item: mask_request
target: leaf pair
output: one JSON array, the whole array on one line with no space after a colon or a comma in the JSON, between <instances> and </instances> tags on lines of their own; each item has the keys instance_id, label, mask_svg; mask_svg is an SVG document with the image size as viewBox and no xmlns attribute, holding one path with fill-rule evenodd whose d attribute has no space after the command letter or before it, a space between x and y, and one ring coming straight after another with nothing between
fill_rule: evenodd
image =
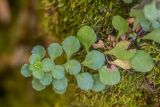
<instances>
[{"instance_id":1,"label":"leaf pair","mask_svg":"<svg viewBox=\"0 0 160 107\"><path fill-rule=\"evenodd\" d=\"M118 66L124 69L129 69L133 68L135 71L140 72L147 72L151 71L154 66L153 60L152 59L150 55L146 52L142 50L137 50L135 54L131 60L121 60L117 59L117 60L109 62L111 64L117 65Z\"/></svg>"},{"instance_id":2,"label":"leaf pair","mask_svg":"<svg viewBox=\"0 0 160 107\"><path fill-rule=\"evenodd\" d=\"M93 51L90 51L87 55L85 59L82 63L83 65L88 67L94 70L98 70L99 69L103 66L105 62L105 58L104 54L96 50L91 50Z\"/></svg>"},{"instance_id":3,"label":"leaf pair","mask_svg":"<svg viewBox=\"0 0 160 107\"><path fill-rule=\"evenodd\" d=\"M116 56L117 60L116 60L112 62L109 63L117 65L123 68L124 69L130 69L131 67L136 71L142 72L146 72L150 71L153 67L154 66L153 61L150 55L146 52L142 50L138 50L134 49L127 50L128 46L129 46L130 42L126 41L122 41L118 43L117 43L116 47L111 50L107 52L104 53Z\"/></svg>"},{"instance_id":4,"label":"leaf pair","mask_svg":"<svg viewBox=\"0 0 160 107\"><path fill-rule=\"evenodd\" d=\"M158 17L159 17L158 14L158 10L156 6L156 0L153 0L152 2L145 5L143 9L134 9L134 8L130 11L130 15L131 17L135 17L136 19L135 23L133 24L135 25L141 24L139 25L141 25L143 30L148 31L153 30L151 29L156 29L160 27L160 22L159 24Z\"/></svg>"},{"instance_id":5,"label":"leaf pair","mask_svg":"<svg viewBox=\"0 0 160 107\"><path fill-rule=\"evenodd\" d=\"M68 85L68 79L65 77L64 77L60 79L54 79L52 83L52 86L54 87L52 87L55 92L59 94L63 94L66 90Z\"/></svg>"},{"instance_id":6,"label":"leaf pair","mask_svg":"<svg viewBox=\"0 0 160 107\"><path fill-rule=\"evenodd\" d=\"M52 83L52 87L55 92L59 94L63 94L65 92L68 85L68 81L66 77L65 76L65 70L63 66L61 65L55 65L55 66L51 71L51 72L53 79Z\"/></svg>"},{"instance_id":7,"label":"leaf pair","mask_svg":"<svg viewBox=\"0 0 160 107\"><path fill-rule=\"evenodd\" d=\"M81 89L86 91L91 90L95 91L96 92L103 91L106 87L106 85L101 82L98 74L93 75L93 77L90 73L86 72L82 72L84 73L79 73L79 74L75 76L77 81L77 83L80 88Z\"/></svg>"},{"instance_id":8,"label":"leaf pair","mask_svg":"<svg viewBox=\"0 0 160 107\"><path fill-rule=\"evenodd\" d=\"M133 9L131 9L130 14L130 16L135 18L136 19L134 23L133 30L136 30L139 25L139 23L144 31L149 31L150 29L150 23L146 17L144 15L143 10Z\"/></svg>"},{"instance_id":9,"label":"leaf pair","mask_svg":"<svg viewBox=\"0 0 160 107\"><path fill-rule=\"evenodd\" d=\"M54 59L62 55L63 51L64 50L67 55L67 60L69 60L72 54L73 54L79 50L80 49L80 45L79 41L76 37L72 36L70 36L65 39L64 40L62 43L62 47L57 43L53 43L48 47L48 51L49 55L52 59L52 60L56 60Z\"/></svg>"},{"instance_id":10,"label":"leaf pair","mask_svg":"<svg viewBox=\"0 0 160 107\"><path fill-rule=\"evenodd\" d=\"M147 72L151 70L154 66L153 61L149 54L144 51L140 50L137 50L137 51L134 56L131 60L131 65L133 68L134 69L139 72ZM120 82L120 78L121 79L119 70L116 68L112 69L108 68L106 66L102 67L99 71L100 82L102 82L102 84L101 85L99 84L96 85L100 85L99 88L101 87L103 89L105 85L114 85ZM82 85L82 89L84 88Z\"/></svg>"},{"instance_id":11,"label":"leaf pair","mask_svg":"<svg viewBox=\"0 0 160 107\"><path fill-rule=\"evenodd\" d=\"M52 81L52 76L50 72L36 72L38 71L35 72L34 70L33 75L35 77L32 81L32 86L35 90L39 91L43 90L46 86L50 85ZM40 77L42 78L37 78Z\"/></svg>"},{"instance_id":12,"label":"leaf pair","mask_svg":"<svg viewBox=\"0 0 160 107\"><path fill-rule=\"evenodd\" d=\"M74 75L78 74L81 70L81 66L80 61L79 63L76 59L72 59L68 61L64 64L64 65L67 72L69 72L70 75Z\"/></svg>"},{"instance_id":13,"label":"leaf pair","mask_svg":"<svg viewBox=\"0 0 160 107\"><path fill-rule=\"evenodd\" d=\"M64 78L65 74L65 70L63 66L61 65L56 65L51 71L51 73L54 79L60 79Z\"/></svg>"}]
</instances>

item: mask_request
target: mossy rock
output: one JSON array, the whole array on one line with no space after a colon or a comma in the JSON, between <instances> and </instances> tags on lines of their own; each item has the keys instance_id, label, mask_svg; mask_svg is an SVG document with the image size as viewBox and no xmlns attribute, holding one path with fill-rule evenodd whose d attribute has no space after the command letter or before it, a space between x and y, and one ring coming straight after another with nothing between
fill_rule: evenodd
<instances>
[{"instance_id":1,"label":"mossy rock","mask_svg":"<svg viewBox=\"0 0 160 107\"><path fill-rule=\"evenodd\" d=\"M40 5L41 9L43 12L41 13L43 17L41 19L41 27L46 34L56 36L60 39L65 37L69 35L74 35L81 26L86 25L92 26L98 35L104 36L113 33L113 28L111 24L111 20L114 15L120 15L127 18L130 8L135 4L125 4L120 0L53 0L43 0ZM159 98L160 100L160 93L159 95L160 89L160 53L159 55L160 49L160 45L153 43L147 44L147 45L139 47L145 50L151 54L155 62L155 66L153 70L148 73L137 73L131 70L125 71L121 71L122 78L119 84L108 88L103 92L96 93L91 91L87 92L82 91L76 86L75 81L71 79L71 83L68 91L66 94L67 98L69 96L72 103L68 106L99 107L128 107L151 106L155 106L155 107L160 105Z\"/></svg>"}]
</instances>

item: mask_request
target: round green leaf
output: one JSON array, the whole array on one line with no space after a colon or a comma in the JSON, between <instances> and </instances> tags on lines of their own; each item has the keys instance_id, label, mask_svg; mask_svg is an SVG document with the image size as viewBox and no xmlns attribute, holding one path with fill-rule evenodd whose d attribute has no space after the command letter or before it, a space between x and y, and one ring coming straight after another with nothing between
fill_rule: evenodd
<instances>
[{"instance_id":1,"label":"round green leaf","mask_svg":"<svg viewBox=\"0 0 160 107\"><path fill-rule=\"evenodd\" d=\"M117 30L118 30L118 37L122 36L124 34L128 31L128 25L127 21L120 16L118 15L117 15L113 17L112 22L113 27Z\"/></svg>"},{"instance_id":2,"label":"round green leaf","mask_svg":"<svg viewBox=\"0 0 160 107\"><path fill-rule=\"evenodd\" d=\"M83 65L88 67L94 70L100 69L104 64L105 62L105 58L104 54L96 50L91 50L93 51L90 51L87 55L85 59L82 63Z\"/></svg>"},{"instance_id":3,"label":"round green leaf","mask_svg":"<svg viewBox=\"0 0 160 107\"><path fill-rule=\"evenodd\" d=\"M92 90L96 91L94 92L99 92L104 90L106 87L106 85L101 82L98 74L94 74L93 76L94 82L94 86L93 84Z\"/></svg>"},{"instance_id":4,"label":"round green leaf","mask_svg":"<svg viewBox=\"0 0 160 107\"><path fill-rule=\"evenodd\" d=\"M47 48L48 52L48 53L52 60L54 60L58 57L62 55L63 51L61 45L60 45L57 43L53 43Z\"/></svg>"},{"instance_id":5,"label":"round green leaf","mask_svg":"<svg viewBox=\"0 0 160 107\"><path fill-rule=\"evenodd\" d=\"M41 84L39 80L37 79L33 79L32 82L32 86L35 90L40 91L46 88L45 87L45 86Z\"/></svg>"},{"instance_id":6,"label":"round green leaf","mask_svg":"<svg viewBox=\"0 0 160 107\"><path fill-rule=\"evenodd\" d=\"M32 73L30 69L29 70L29 65L28 64L24 64L21 69L21 74L25 77L30 77Z\"/></svg>"},{"instance_id":7,"label":"round green leaf","mask_svg":"<svg viewBox=\"0 0 160 107\"><path fill-rule=\"evenodd\" d=\"M120 82L120 77L121 79L120 74L120 73L118 69L116 68L112 69L114 70L108 68L105 66L103 67L99 70L99 74L100 80L103 84L108 85L114 85Z\"/></svg>"},{"instance_id":8,"label":"round green leaf","mask_svg":"<svg viewBox=\"0 0 160 107\"><path fill-rule=\"evenodd\" d=\"M32 54L29 58L29 63L32 64L33 64L41 60L41 57L40 56L36 54Z\"/></svg>"},{"instance_id":9,"label":"round green leaf","mask_svg":"<svg viewBox=\"0 0 160 107\"><path fill-rule=\"evenodd\" d=\"M68 81L66 77L63 77L65 78L53 80L52 82L53 88L58 90L62 90L66 89L68 85Z\"/></svg>"},{"instance_id":10,"label":"round green leaf","mask_svg":"<svg viewBox=\"0 0 160 107\"><path fill-rule=\"evenodd\" d=\"M36 54L40 56L42 58L45 56L46 52L44 47L40 45L38 45L34 47L31 52L32 54Z\"/></svg>"},{"instance_id":11,"label":"round green leaf","mask_svg":"<svg viewBox=\"0 0 160 107\"><path fill-rule=\"evenodd\" d=\"M70 37L65 38L63 42L62 41L62 46L67 55L67 59L69 60L72 54L73 54L79 50L80 49L80 45L79 41L76 37L72 36L68 36Z\"/></svg>"},{"instance_id":12,"label":"round green leaf","mask_svg":"<svg viewBox=\"0 0 160 107\"><path fill-rule=\"evenodd\" d=\"M150 21L147 19L146 18L144 15L143 10L139 9L131 9L130 14L131 17L135 17L136 21L135 19L134 27L134 31L139 25L139 23L144 31L148 31L150 28Z\"/></svg>"},{"instance_id":13,"label":"round green leaf","mask_svg":"<svg viewBox=\"0 0 160 107\"><path fill-rule=\"evenodd\" d=\"M137 50L136 54L135 55L132 59L131 61L131 65L135 71L142 72L147 72L151 70L153 70L151 69L155 66L154 65L153 61L150 55L146 52L142 50Z\"/></svg>"},{"instance_id":14,"label":"round green leaf","mask_svg":"<svg viewBox=\"0 0 160 107\"><path fill-rule=\"evenodd\" d=\"M123 60L129 60L135 55L136 51L136 49L132 49L128 50L127 49L130 43L129 41L119 41L121 42L117 43L116 47L115 47L111 50L107 52L104 53L109 54L116 56L118 59Z\"/></svg>"},{"instance_id":15,"label":"round green leaf","mask_svg":"<svg viewBox=\"0 0 160 107\"><path fill-rule=\"evenodd\" d=\"M42 67L44 68L42 68L44 72L50 72L53 67L54 69L55 64L54 63L51 59L47 58L45 58L42 62Z\"/></svg>"},{"instance_id":16,"label":"round green leaf","mask_svg":"<svg viewBox=\"0 0 160 107\"><path fill-rule=\"evenodd\" d=\"M84 26L78 30L77 35L77 36L79 40L83 45L88 53L89 49L91 46L92 45L96 42L97 38L96 34L93 29L89 26Z\"/></svg>"},{"instance_id":17,"label":"round green leaf","mask_svg":"<svg viewBox=\"0 0 160 107\"><path fill-rule=\"evenodd\" d=\"M37 79L41 79L44 75L44 73L42 67L42 63L39 61L38 61L33 64L29 66L29 68L32 72L33 76Z\"/></svg>"},{"instance_id":18,"label":"round green leaf","mask_svg":"<svg viewBox=\"0 0 160 107\"><path fill-rule=\"evenodd\" d=\"M158 12L156 6L156 0L153 0L151 3L144 6L143 11L146 18L151 21L157 20L158 16Z\"/></svg>"},{"instance_id":19,"label":"round green leaf","mask_svg":"<svg viewBox=\"0 0 160 107\"><path fill-rule=\"evenodd\" d=\"M71 60L70 60L65 64L65 68L67 71L68 72L70 73L68 74L75 75L79 73L81 69L81 65L80 64L77 60L73 59Z\"/></svg>"},{"instance_id":20,"label":"round green leaf","mask_svg":"<svg viewBox=\"0 0 160 107\"><path fill-rule=\"evenodd\" d=\"M152 26L155 30L156 29L160 28L160 24L159 21L155 20L153 21L152 22Z\"/></svg>"},{"instance_id":21,"label":"round green leaf","mask_svg":"<svg viewBox=\"0 0 160 107\"><path fill-rule=\"evenodd\" d=\"M37 70L32 72L33 76L37 79L42 79L44 75L44 72L40 70Z\"/></svg>"},{"instance_id":22,"label":"round green leaf","mask_svg":"<svg viewBox=\"0 0 160 107\"><path fill-rule=\"evenodd\" d=\"M65 74L65 72L64 67L60 65L56 65L54 68L54 69L51 70L52 76L56 79L60 79L64 78Z\"/></svg>"},{"instance_id":23,"label":"round green leaf","mask_svg":"<svg viewBox=\"0 0 160 107\"><path fill-rule=\"evenodd\" d=\"M150 29L150 24L151 24L149 20L147 20L144 16L142 17L143 19L142 18L140 22L139 22L141 26L144 31L149 31Z\"/></svg>"},{"instance_id":24,"label":"round green leaf","mask_svg":"<svg viewBox=\"0 0 160 107\"><path fill-rule=\"evenodd\" d=\"M75 76L77 81L77 83L80 89L84 90L88 91L87 90L91 89L94 83L92 76L92 75L86 72L82 73L80 73Z\"/></svg>"},{"instance_id":25,"label":"round green leaf","mask_svg":"<svg viewBox=\"0 0 160 107\"><path fill-rule=\"evenodd\" d=\"M66 92L66 88L62 90L58 90L54 88L53 87L53 91L58 94L62 94Z\"/></svg>"},{"instance_id":26,"label":"round green leaf","mask_svg":"<svg viewBox=\"0 0 160 107\"><path fill-rule=\"evenodd\" d=\"M45 86L51 85L50 84L52 81L52 75L49 73L45 73L42 79L40 79L41 84Z\"/></svg>"},{"instance_id":27,"label":"round green leaf","mask_svg":"<svg viewBox=\"0 0 160 107\"><path fill-rule=\"evenodd\" d=\"M153 40L154 41L158 43L160 43L160 28L158 29L157 29L148 34L143 37L143 39Z\"/></svg>"}]
</instances>

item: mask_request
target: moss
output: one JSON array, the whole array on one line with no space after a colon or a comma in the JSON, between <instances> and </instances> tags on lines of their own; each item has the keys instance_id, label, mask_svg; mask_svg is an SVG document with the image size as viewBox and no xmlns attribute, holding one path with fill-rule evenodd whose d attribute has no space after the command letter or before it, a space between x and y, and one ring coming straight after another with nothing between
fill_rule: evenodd
<instances>
[{"instance_id":1,"label":"moss","mask_svg":"<svg viewBox=\"0 0 160 107\"><path fill-rule=\"evenodd\" d=\"M97 32L100 34L104 35L108 34L112 32L111 21L112 16L119 14L120 15L127 16L127 14L129 10L129 6L124 6L124 3L119 0L115 1L116 0L68 0L55 0L52 2L49 0L43 0L41 3L41 8L44 13L44 17L42 19L42 25L46 32L52 35L55 34L58 36L65 37L65 36L75 34L75 33L80 27L84 25L88 25L92 26L95 30Z\"/></svg>"},{"instance_id":2,"label":"moss","mask_svg":"<svg viewBox=\"0 0 160 107\"><path fill-rule=\"evenodd\" d=\"M121 74L122 78L120 84L107 88L104 92L96 93L91 91L85 92L77 88L75 81L73 80L69 87L69 91L68 91L67 95L70 99L72 103L68 106L100 107L128 107L151 106L155 106L160 105L159 101L160 97L159 93L160 91L160 47L158 44L146 42L149 44L144 44L140 47L150 53L153 58L155 62L155 66L153 70L145 74L132 71L134 70L122 71ZM71 0L56 0L52 1L48 0L43 0L41 3L41 9L43 12L42 22L41 26L48 35L55 35L60 38L70 35L75 34L79 28L83 25L89 25L93 27L97 34L102 36L107 35L113 32L111 24L111 17L118 14L124 17L128 16L128 12L133 4L129 5L125 5L121 0Z\"/></svg>"}]
</instances>

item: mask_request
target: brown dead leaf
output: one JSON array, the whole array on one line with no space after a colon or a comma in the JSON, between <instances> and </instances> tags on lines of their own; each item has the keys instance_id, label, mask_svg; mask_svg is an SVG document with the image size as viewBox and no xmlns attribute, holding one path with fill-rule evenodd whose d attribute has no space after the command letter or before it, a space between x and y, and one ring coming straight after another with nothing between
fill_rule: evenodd
<instances>
[{"instance_id":1,"label":"brown dead leaf","mask_svg":"<svg viewBox=\"0 0 160 107\"><path fill-rule=\"evenodd\" d=\"M128 24L133 24L135 22L135 18L128 18L127 20Z\"/></svg>"},{"instance_id":2,"label":"brown dead leaf","mask_svg":"<svg viewBox=\"0 0 160 107\"><path fill-rule=\"evenodd\" d=\"M135 30L136 34L137 33L141 30L141 27L139 25Z\"/></svg>"},{"instance_id":3,"label":"brown dead leaf","mask_svg":"<svg viewBox=\"0 0 160 107\"><path fill-rule=\"evenodd\" d=\"M131 69L131 66L129 61L125 61L117 59L118 60L113 61L109 61L110 64L113 64L118 66L124 69Z\"/></svg>"},{"instance_id":4,"label":"brown dead leaf","mask_svg":"<svg viewBox=\"0 0 160 107\"><path fill-rule=\"evenodd\" d=\"M94 44L93 43L93 48L97 49L98 48L104 48L104 42L101 40L99 40L98 43Z\"/></svg>"}]
</instances>

